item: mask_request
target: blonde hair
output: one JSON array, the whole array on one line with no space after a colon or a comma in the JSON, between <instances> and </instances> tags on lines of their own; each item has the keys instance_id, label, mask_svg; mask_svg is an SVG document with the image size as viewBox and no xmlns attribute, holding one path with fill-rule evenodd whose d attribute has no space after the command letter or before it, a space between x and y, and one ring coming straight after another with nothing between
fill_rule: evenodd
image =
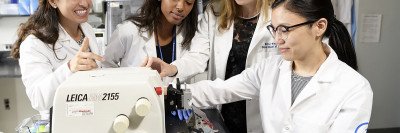
<instances>
[{"instance_id":1,"label":"blonde hair","mask_svg":"<svg viewBox=\"0 0 400 133\"><path fill-rule=\"evenodd\" d=\"M218 16L218 27L219 31L227 30L238 16L240 14L238 8L239 10L239 5L233 0L212 0L209 5L216 16ZM257 0L256 6L256 10L259 11L261 16L263 16L264 20L262 21L268 21L269 15L268 11L269 11L271 0Z\"/></svg>"}]
</instances>

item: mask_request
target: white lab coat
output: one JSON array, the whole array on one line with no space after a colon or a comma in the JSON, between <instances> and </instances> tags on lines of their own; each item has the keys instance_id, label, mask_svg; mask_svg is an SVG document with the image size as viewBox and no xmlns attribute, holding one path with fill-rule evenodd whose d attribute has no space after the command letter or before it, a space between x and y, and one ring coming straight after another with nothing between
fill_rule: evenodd
<instances>
[{"instance_id":1,"label":"white lab coat","mask_svg":"<svg viewBox=\"0 0 400 133\"><path fill-rule=\"evenodd\" d=\"M292 62L282 59L279 55L270 57L256 65L247 69L240 74L225 81L220 80L210 81L203 81L187 86L192 91L192 98L191 102L195 106L208 106L241 100L259 98L262 123L264 131L268 133L286 132L301 133L325 133L329 132L342 133L354 133L357 127L363 123L369 121L372 107L372 100L373 94L369 82L361 75L344 63L340 61L334 51L330 48L330 53L328 57L320 67L316 73L302 91L291 106L291 84Z\"/></svg>"},{"instance_id":2,"label":"white lab coat","mask_svg":"<svg viewBox=\"0 0 400 133\"><path fill-rule=\"evenodd\" d=\"M31 102L32 107L37 110L42 114L46 114L52 105L54 97L57 87L69 77L72 73L69 68L67 62L73 58L78 51L79 51L80 47L74 39L70 37L61 25L59 25L59 37L55 44L55 50L56 56L54 53L51 46L43 42L34 35L29 35L22 43L20 47L20 55L19 64L21 69L22 79L23 83L26 88L26 92ZM87 23L81 23L80 26L83 32L89 39L90 50L94 53L98 54L102 51L100 45L99 47L96 41L94 31L91 26Z\"/></svg>"},{"instance_id":3,"label":"white lab coat","mask_svg":"<svg viewBox=\"0 0 400 133\"><path fill-rule=\"evenodd\" d=\"M233 38L234 24L231 24L227 30L219 31L218 26L219 21L217 17L213 12L209 5L199 23L199 36L203 36L194 39L192 43L210 43L211 53L208 69L208 79L213 80L217 78L224 80L225 78L226 67L229 54L232 47ZM266 27L270 23L265 20L264 15L260 15L249 48L246 61L246 68L248 68L260 61L267 58L269 56L278 54L277 46L274 42L274 40ZM246 102L246 110L247 128L247 132L251 133L252 132L263 132L261 122L259 108L259 101L256 97L256 99L248 100Z\"/></svg>"},{"instance_id":4,"label":"white lab coat","mask_svg":"<svg viewBox=\"0 0 400 133\"><path fill-rule=\"evenodd\" d=\"M343 23L346 27L350 35L352 35L351 32L351 26L352 12L353 0L331 0L335 13L337 19Z\"/></svg>"},{"instance_id":5,"label":"white lab coat","mask_svg":"<svg viewBox=\"0 0 400 133\"><path fill-rule=\"evenodd\" d=\"M136 67L141 65L146 57L157 57L155 37L153 33L150 33L146 31L142 32L138 32L140 31L138 27L130 21L126 21L119 25L111 37L111 41L107 47L104 57L107 61L103 62L104 67L123 67L134 66ZM170 64L177 66L178 72L177 77L182 78L182 81L189 77L194 76L195 74L203 72L206 67L209 56L209 48L208 44L191 45L189 50L182 48L183 35L182 37L183 32L176 34L176 60ZM172 81L170 77L167 81Z\"/></svg>"}]
</instances>

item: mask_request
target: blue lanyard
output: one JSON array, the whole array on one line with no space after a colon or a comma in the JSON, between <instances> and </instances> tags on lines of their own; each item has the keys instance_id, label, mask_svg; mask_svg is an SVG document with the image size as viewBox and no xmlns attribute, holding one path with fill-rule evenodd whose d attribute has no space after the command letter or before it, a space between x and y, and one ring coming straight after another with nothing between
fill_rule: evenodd
<instances>
[{"instance_id":1,"label":"blue lanyard","mask_svg":"<svg viewBox=\"0 0 400 133\"><path fill-rule=\"evenodd\" d=\"M175 59L175 55L176 41L176 34L175 27L174 25L173 32L173 37L172 41L173 45L172 53L172 57L171 64ZM159 51L161 60L165 61L164 60L163 58L163 54L161 48L161 47L158 41L158 34L156 34L156 42L158 46Z\"/></svg>"}]
</instances>

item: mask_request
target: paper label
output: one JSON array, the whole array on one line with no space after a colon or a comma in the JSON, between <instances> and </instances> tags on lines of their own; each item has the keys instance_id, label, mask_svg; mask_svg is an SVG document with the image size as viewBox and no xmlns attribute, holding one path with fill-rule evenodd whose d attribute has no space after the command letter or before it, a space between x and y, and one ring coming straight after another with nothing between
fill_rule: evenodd
<instances>
[{"instance_id":1,"label":"paper label","mask_svg":"<svg viewBox=\"0 0 400 133\"><path fill-rule=\"evenodd\" d=\"M72 103L67 103L67 117L72 117L89 116L94 115L94 102L70 102Z\"/></svg>"}]
</instances>

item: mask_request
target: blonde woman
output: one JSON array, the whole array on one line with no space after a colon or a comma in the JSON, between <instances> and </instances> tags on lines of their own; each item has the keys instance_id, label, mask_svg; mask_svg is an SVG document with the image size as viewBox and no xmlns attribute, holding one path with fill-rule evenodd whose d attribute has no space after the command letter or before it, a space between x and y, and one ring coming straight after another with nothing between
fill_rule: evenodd
<instances>
[{"instance_id":1,"label":"blonde woman","mask_svg":"<svg viewBox=\"0 0 400 133\"><path fill-rule=\"evenodd\" d=\"M271 55L278 54L277 49L272 37L265 28L268 24L270 18L269 15L269 0L223 0L219 1L212 1L207 7L203 19L199 25L204 31L199 30L204 34L208 31L208 36L210 43L211 54L208 71L209 69L208 77L210 80L219 79L225 80L236 75L241 73L244 69L253 65L257 62ZM259 102L257 98L252 100L248 100L238 101L233 103L223 104L220 110L224 120L224 122L230 132L262 132L259 108Z\"/></svg>"},{"instance_id":2,"label":"blonde woman","mask_svg":"<svg viewBox=\"0 0 400 133\"><path fill-rule=\"evenodd\" d=\"M208 69L208 79L212 80L217 79L225 80L240 73L245 69L253 65L257 62L271 55L278 54L277 49L272 37L265 28L269 22L269 0L214 0L209 3L199 23L198 31L192 41L193 44L209 44L211 52ZM262 132L259 108L259 103L257 99L242 101L222 105L221 112L225 124L230 132ZM163 75L177 73L167 65L161 65L165 67L157 68L157 67L164 63L154 59L151 64L146 65L158 70Z\"/></svg>"}]
</instances>

